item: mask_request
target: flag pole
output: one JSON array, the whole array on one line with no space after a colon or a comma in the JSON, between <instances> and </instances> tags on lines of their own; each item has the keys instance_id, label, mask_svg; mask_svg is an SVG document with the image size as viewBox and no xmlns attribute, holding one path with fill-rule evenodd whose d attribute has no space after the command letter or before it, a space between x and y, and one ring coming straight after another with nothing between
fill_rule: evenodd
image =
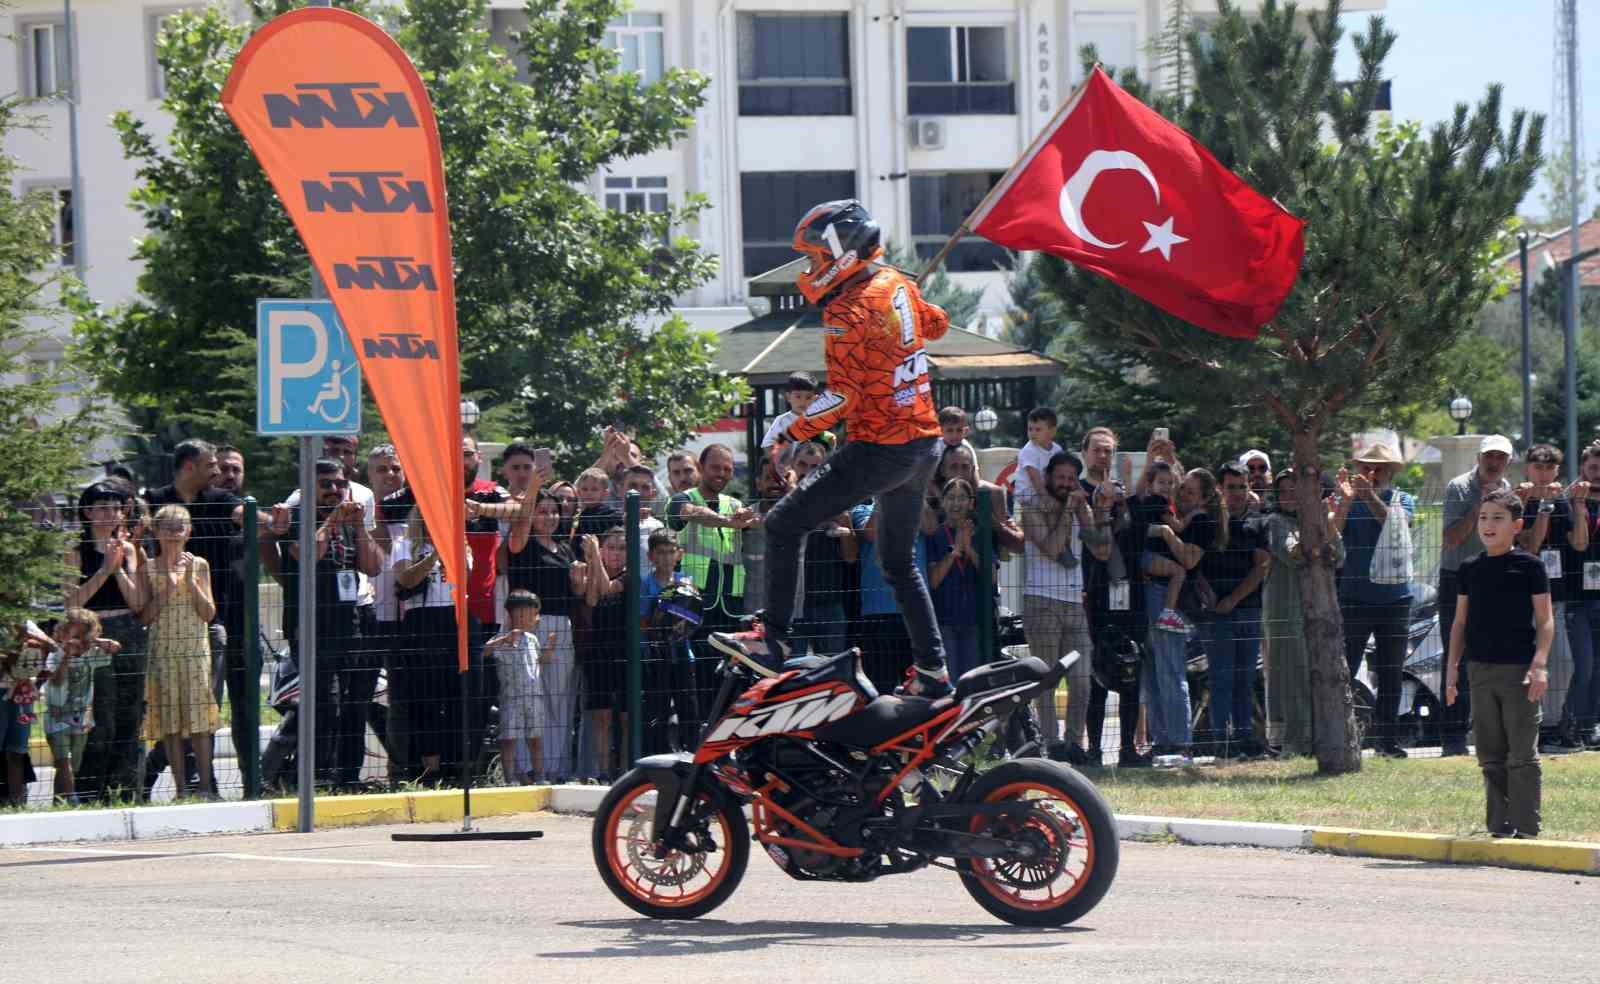
<instances>
[{"instance_id":1,"label":"flag pole","mask_svg":"<svg viewBox=\"0 0 1600 984\"><path fill-rule=\"evenodd\" d=\"M1097 72L1104 72L1099 62L1063 102L1046 126L1041 129L1030 144L980 202L961 222L917 278L916 282L919 289L938 268L961 237L970 231L972 226L981 222L991 204L1009 190L1022 170L1030 163L1064 119L1074 109Z\"/></svg>"}]
</instances>

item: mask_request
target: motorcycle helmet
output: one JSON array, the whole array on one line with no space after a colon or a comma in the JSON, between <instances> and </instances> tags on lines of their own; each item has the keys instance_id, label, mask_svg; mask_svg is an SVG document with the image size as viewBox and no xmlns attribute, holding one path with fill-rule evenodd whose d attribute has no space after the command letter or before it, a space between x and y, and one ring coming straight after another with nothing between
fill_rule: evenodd
<instances>
[{"instance_id":1,"label":"motorcycle helmet","mask_svg":"<svg viewBox=\"0 0 1600 984\"><path fill-rule=\"evenodd\" d=\"M825 202L812 207L799 222L794 232L793 249L810 259L807 267L797 275L797 285L810 304L817 304L828 294L882 255L881 229L860 202L850 199Z\"/></svg>"},{"instance_id":2,"label":"motorcycle helmet","mask_svg":"<svg viewBox=\"0 0 1600 984\"><path fill-rule=\"evenodd\" d=\"M663 588L652 609L647 625L647 633L652 642L676 642L688 639L701 626L703 601L699 591L691 582L676 581Z\"/></svg>"},{"instance_id":3,"label":"motorcycle helmet","mask_svg":"<svg viewBox=\"0 0 1600 984\"><path fill-rule=\"evenodd\" d=\"M1138 641L1118 626L1106 626L1098 632L1094 640L1092 665L1094 678L1104 689L1121 693L1138 687L1140 667L1144 654L1143 648Z\"/></svg>"}]
</instances>

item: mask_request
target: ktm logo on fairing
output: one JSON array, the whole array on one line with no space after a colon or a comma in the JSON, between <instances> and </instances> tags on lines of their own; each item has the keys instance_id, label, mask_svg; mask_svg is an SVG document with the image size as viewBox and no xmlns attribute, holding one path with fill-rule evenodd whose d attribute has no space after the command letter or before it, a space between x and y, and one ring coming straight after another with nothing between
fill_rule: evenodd
<instances>
[{"instance_id":1,"label":"ktm logo on fairing","mask_svg":"<svg viewBox=\"0 0 1600 984\"><path fill-rule=\"evenodd\" d=\"M296 83L294 88L305 94L294 96L276 93L265 93L264 100L270 126L274 128L291 128L294 124L318 130L326 123L337 129L380 129L393 122L398 128L418 128L419 122L406 94L400 91L380 91L377 82L325 83Z\"/></svg>"},{"instance_id":2,"label":"ktm logo on fairing","mask_svg":"<svg viewBox=\"0 0 1600 984\"><path fill-rule=\"evenodd\" d=\"M726 718L704 741L708 743L728 740L732 738L748 740L768 735L808 730L845 717L853 711L859 698L852 692L837 693L823 692L761 708L746 717Z\"/></svg>"},{"instance_id":3,"label":"ktm logo on fairing","mask_svg":"<svg viewBox=\"0 0 1600 984\"><path fill-rule=\"evenodd\" d=\"M383 214L401 213L411 210L425 214L434 212L425 181L407 179L400 171L329 171L330 182L306 180L301 182L308 212L321 213L331 208L334 212L347 213L353 210L366 213Z\"/></svg>"},{"instance_id":4,"label":"ktm logo on fairing","mask_svg":"<svg viewBox=\"0 0 1600 984\"><path fill-rule=\"evenodd\" d=\"M394 358L408 360L419 360L423 359L440 360L440 354L435 342L431 340L424 340L420 334L405 332L388 332L380 334L377 339L363 339L363 356L370 358Z\"/></svg>"},{"instance_id":5,"label":"ktm logo on fairing","mask_svg":"<svg viewBox=\"0 0 1600 984\"><path fill-rule=\"evenodd\" d=\"M384 290L407 291L419 289L436 292L438 288L431 265L416 263L412 256L356 256L356 264L334 263L333 268L335 284L338 288L369 290L379 289Z\"/></svg>"}]
</instances>

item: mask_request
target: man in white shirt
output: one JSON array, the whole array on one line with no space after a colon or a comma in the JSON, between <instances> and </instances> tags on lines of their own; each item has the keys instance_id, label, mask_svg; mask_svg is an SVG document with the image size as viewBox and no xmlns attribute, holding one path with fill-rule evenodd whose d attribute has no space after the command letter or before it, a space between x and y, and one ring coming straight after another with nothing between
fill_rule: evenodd
<instances>
[{"instance_id":1,"label":"man in white shirt","mask_svg":"<svg viewBox=\"0 0 1600 984\"><path fill-rule=\"evenodd\" d=\"M1025 572L1023 607L1024 629L1030 653L1049 665L1075 650L1080 656L1068 672L1069 695L1064 748L1057 739L1057 720L1053 692L1037 697L1035 708L1050 756L1077 765L1089 764L1084 746L1091 679L1091 642L1084 602L1084 579L1081 559L1084 546L1097 560L1108 560L1111 540L1105 529L1094 527L1087 496L1079 483L1081 467L1075 455L1058 453L1049 459L1042 474L1046 493L1025 507L1023 513Z\"/></svg>"}]
</instances>

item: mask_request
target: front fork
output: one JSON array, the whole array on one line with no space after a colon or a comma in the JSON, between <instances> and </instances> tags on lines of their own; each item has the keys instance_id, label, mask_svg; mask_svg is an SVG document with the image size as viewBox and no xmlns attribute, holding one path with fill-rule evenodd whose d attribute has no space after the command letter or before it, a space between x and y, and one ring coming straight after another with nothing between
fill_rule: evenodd
<instances>
[{"instance_id":1,"label":"front fork","mask_svg":"<svg viewBox=\"0 0 1600 984\"><path fill-rule=\"evenodd\" d=\"M680 774L677 767L681 764L681 759L674 759L670 795L658 779L654 853L659 859L672 850L692 851L696 847L689 842L687 824L697 789L707 765L696 761L691 757L684 772ZM737 682L733 669L725 666L720 687L699 737L700 744L726 710L733 696Z\"/></svg>"}]
</instances>

